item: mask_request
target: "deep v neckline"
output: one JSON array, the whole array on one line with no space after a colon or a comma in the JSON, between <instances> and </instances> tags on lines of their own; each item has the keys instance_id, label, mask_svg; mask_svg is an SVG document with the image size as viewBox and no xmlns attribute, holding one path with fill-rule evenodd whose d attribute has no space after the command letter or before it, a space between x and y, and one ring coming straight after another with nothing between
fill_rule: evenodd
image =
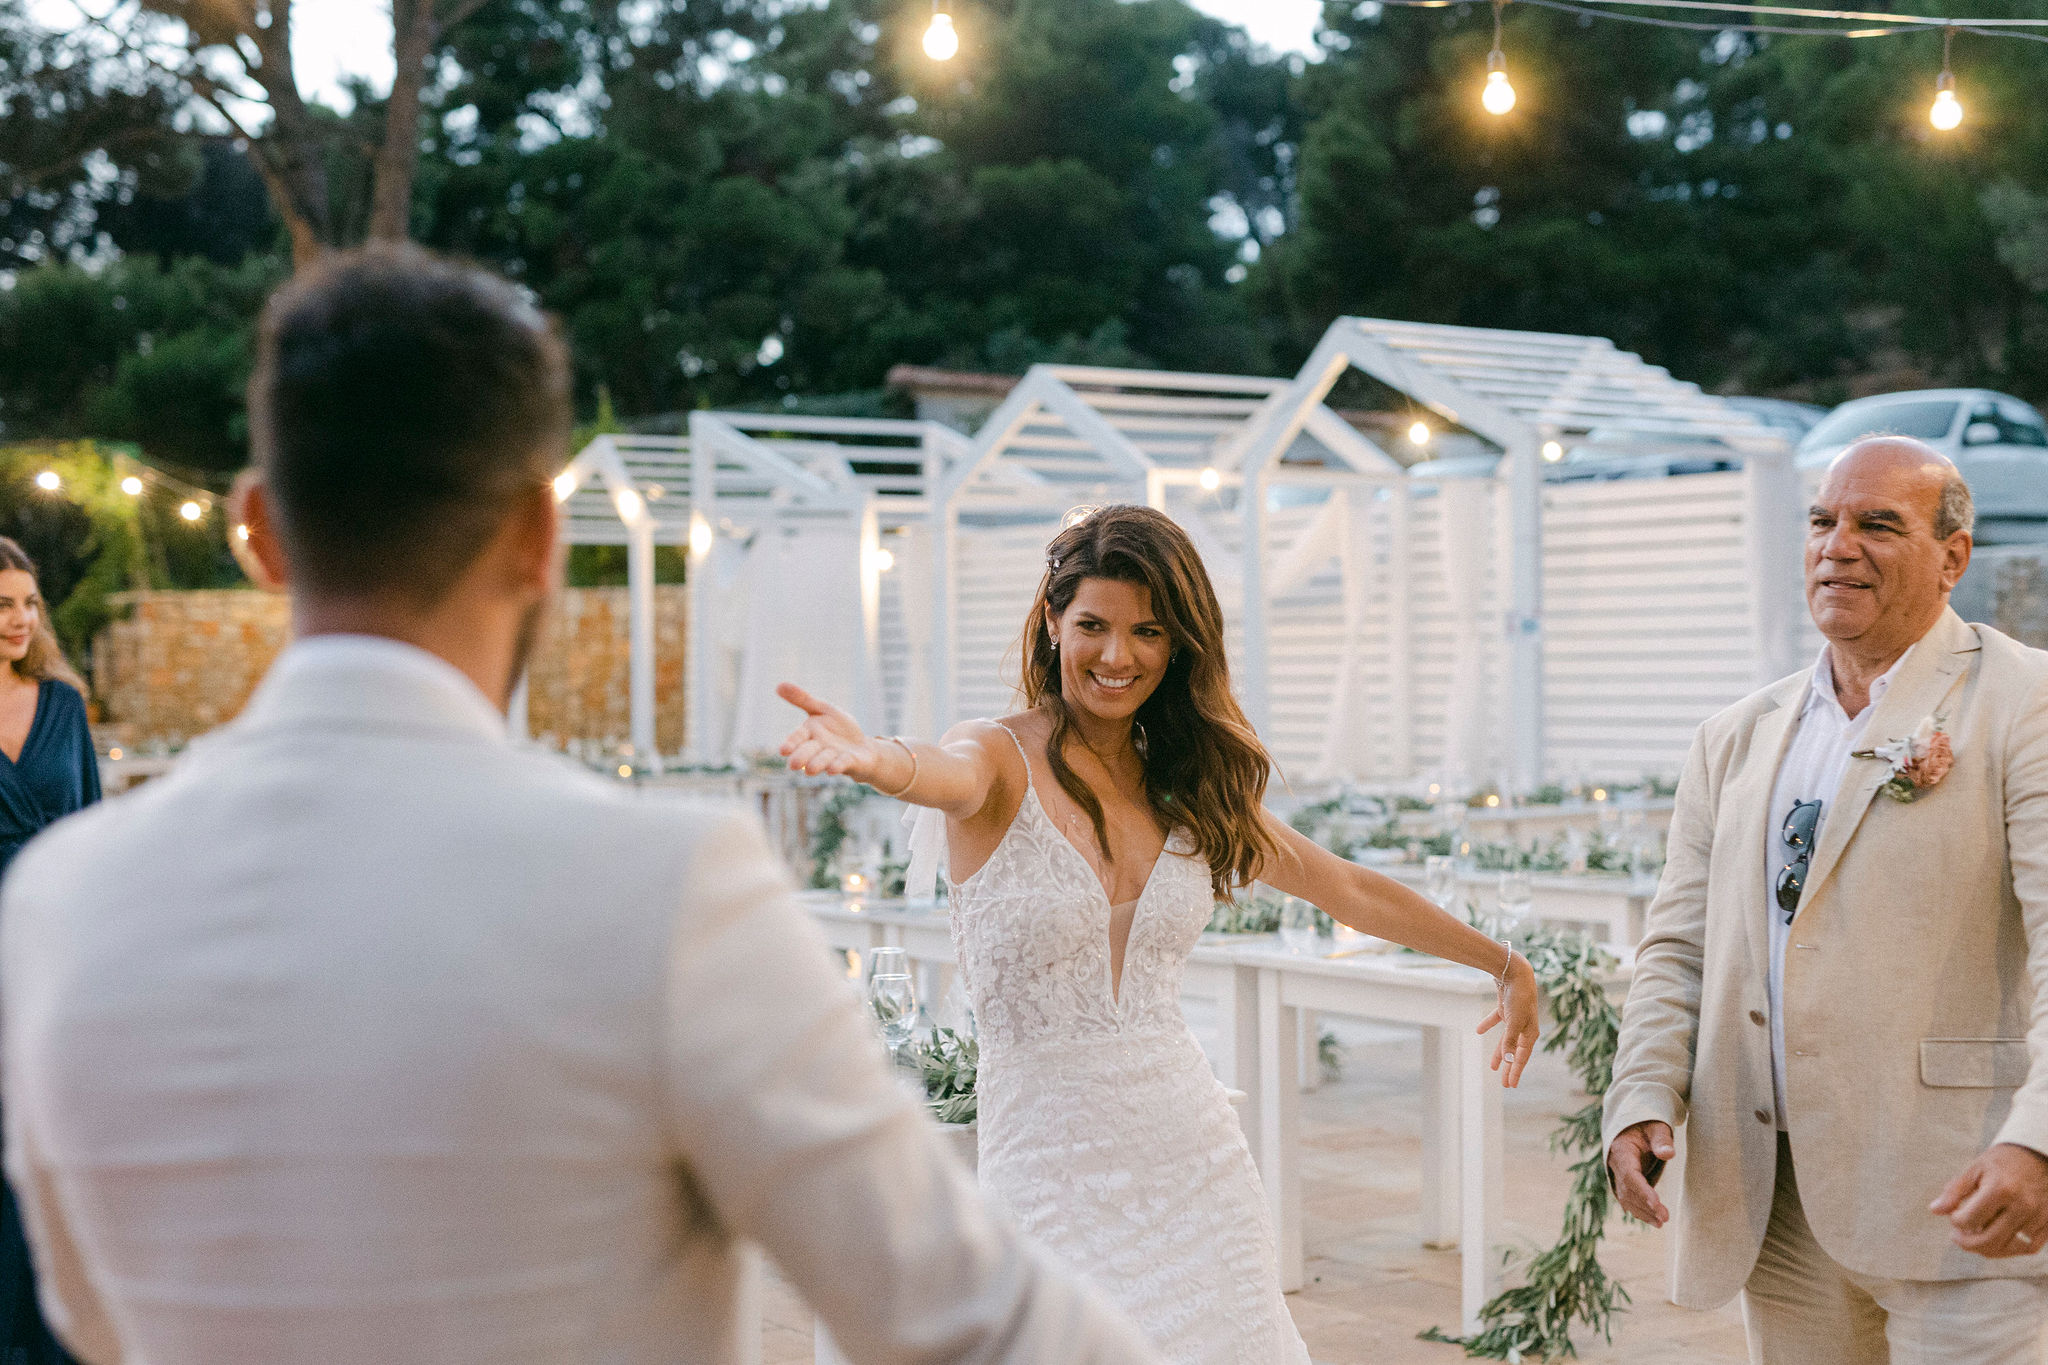
<instances>
[{"instance_id":1,"label":"deep v neckline","mask_svg":"<svg viewBox=\"0 0 2048 1365\"><path fill-rule=\"evenodd\" d=\"M1121 989L1128 974L1130 945L1134 938L1141 911L1172 843L1172 835L1168 836L1152 863L1136 897L1129 902L1132 908L1131 920L1125 931L1120 955L1113 937L1115 910L1122 902L1115 902L1087 857L1060 829L1039 797L1035 781L1029 774L1027 762L1028 801L1035 805L1042 820L1080 865L1101 903L1105 916L1105 977L1112 1009L1121 1012ZM1122 971L1112 971L1112 965L1121 956Z\"/></svg>"},{"instance_id":2,"label":"deep v neckline","mask_svg":"<svg viewBox=\"0 0 2048 1365\"><path fill-rule=\"evenodd\" d=\"M4 746L0 746L0 759L5 759L10 767L17 767L26 755L36 735L37 729L44 714L42 702L46 690L40 680L36 688L36 697L29 725L24 733L20 749L15 755L8 755L5 751Z\"/></svg>"}]
</instances>

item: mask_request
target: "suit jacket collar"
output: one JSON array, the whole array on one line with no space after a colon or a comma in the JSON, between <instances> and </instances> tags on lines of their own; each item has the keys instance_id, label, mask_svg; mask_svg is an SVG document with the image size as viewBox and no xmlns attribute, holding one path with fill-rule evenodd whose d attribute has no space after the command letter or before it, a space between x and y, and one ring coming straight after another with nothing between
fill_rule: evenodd
<instances>
[{"instance_id":1,"label":"suit jacket collar","mask_svg":"<svg viewBox=\"0 0 2048 1365\"><path fill-rule=\"evenodd\" d=\"M236 728L246 731L304 727L429 732L506 742L506 718L463 673L435 654L391 638L363 635L323 635L296 641L279 657L249 702Z\"/></svg>"},{"instance_id":2,"label":"suit jacket collar","mask_svg":"<svg viewBox=\"0 0 2048 1365\"><path fill-rule=\"evenodd\" d=\"M1924 638L1907 653L1883 698L1876 702L1864 731L1863 749L1869 749L1909 735L1923 719L1943 709L1972 655L1982 648L1976 632L1949 608ZM1815 903L1819 891L1836 866L1891 770L1883 760L1853 757L1822 827L1798 913Z\"/></svg>"}]
</instances>

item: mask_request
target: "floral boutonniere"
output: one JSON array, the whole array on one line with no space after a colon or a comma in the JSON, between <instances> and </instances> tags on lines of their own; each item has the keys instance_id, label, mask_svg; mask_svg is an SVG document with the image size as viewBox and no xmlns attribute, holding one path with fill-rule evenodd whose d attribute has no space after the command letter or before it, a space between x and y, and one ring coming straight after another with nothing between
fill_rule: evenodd
<instances>
[{"instance_id":1,"label":"floral boutonniere","mask_svg":"<svg viewBox=\"0 0 2048 1365\"><path fill-rule=\"evenodd\" d=\"M1911 802L1924 792L1935 787L1948 775L1955 762L1951 742L1943 727L1945 717L1929 716L1920 723L1910 737L1856 752L1851 757L1882 760L1890 766L1890 776L1879 790L1898 802Z\"/></svg>"}]
</instances>

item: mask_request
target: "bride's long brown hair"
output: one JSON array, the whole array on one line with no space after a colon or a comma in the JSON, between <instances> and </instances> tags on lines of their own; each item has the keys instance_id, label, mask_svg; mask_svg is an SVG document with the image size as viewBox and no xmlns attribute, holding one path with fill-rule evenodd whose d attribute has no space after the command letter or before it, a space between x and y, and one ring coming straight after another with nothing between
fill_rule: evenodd
<instances>
[{"instance_id":1,"label":"bride's long brown hair","mask_svg":"<svg viewBox=\"0 0 2048 1365\"><path fill-rule=\"evenodd\" d=\"M1047 548L1047 567L1024 631L1022 689L1027 705L1045 711L1052 721L1046 760L1055 779L1091 820L1104 860L1111 859L1102 804L1066 761L1063 749L1073 727L1048 622L1065 612L1086 577L1145 586L1153 615L1166 630L1173 651L1164 676L1135 715L1146 798L1162 830L1185 830L1212 871L1212 885L1219 898L1254 879L1262 865L1280 853L1262 818L1262 801L1272 762L1230 691L1220 605L1200 556L1183 530L1156 509L1114 504L1098 508L1060 533Z\"/></svg>"}]
</instances>

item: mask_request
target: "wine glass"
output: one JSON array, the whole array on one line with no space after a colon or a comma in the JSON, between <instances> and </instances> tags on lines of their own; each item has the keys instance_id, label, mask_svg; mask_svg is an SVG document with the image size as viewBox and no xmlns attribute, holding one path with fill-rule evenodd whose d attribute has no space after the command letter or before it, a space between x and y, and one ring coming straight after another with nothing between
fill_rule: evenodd
<instances>
[{"instance_id":1,"label":"wine glass","mask_svg":"<svg viewBox=\"0 0 2048 1365\"><path fill-rule=\"evenodd\" d=\"M1317 938L1315 908L1310 902L1296 896L1288 896L1283 900L1281 908L1280 935L1282 947L1291 953L1306 953L1315 951Z\"/></svg>"},{"instance_id":2,"label":"wine glass","mask_svg":"<svg viewBox=\"0 0 2048 1365\"><path fill-rule=\"evenodd\" d=\"M873 950L867 989L868 1005L879 1025L893 1062L900 1061L900 1051L915 1031L918 1009L916 987L905 952L902 948L884 947Z\"/></svg>"},{"instance_id":3,"label":"wine glass","mask_svg":"<svg viewBox=\"0 0 2048 1365\"><path fill-rule=\"evenodd\" d=\"M1425 865L1425 896L1443 909L1450 910L1457 893L1457 858L1451 855L1433 855L1427 858Z\"/></svg>"},{"instance_id":4,"label":"wine glass","mask_svg":"<svg viewBox=\"0 0 2048 1365\"><path fill-rule=\"evenodd\" d=\"M1499 913L1503 921L1511 926L1519 926L1528 920L1534 909L1534 901L1530 873L1524 869L1502 870L1499 879Z\"/></svg>"}]
</instances>

